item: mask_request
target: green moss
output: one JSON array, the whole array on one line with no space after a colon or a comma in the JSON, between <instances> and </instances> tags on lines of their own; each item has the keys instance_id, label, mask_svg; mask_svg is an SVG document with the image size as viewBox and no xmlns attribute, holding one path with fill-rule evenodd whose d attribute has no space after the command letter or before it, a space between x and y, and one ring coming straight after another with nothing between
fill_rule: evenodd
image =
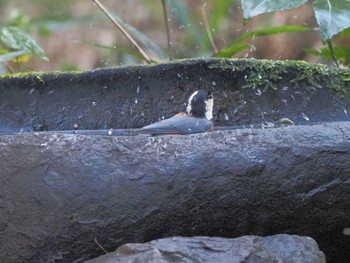
<instances>
[{"instance_id":1,"label":"green moss","mask_svg":"<svg viewBox=\"0 0 350 263\"><path fill-rule=\"evenodd\" d=\"M131 71L137 71L141 72L145 69L155 67L162 65L177 64L181 63L187 65L199 64L204 65L211 69L236 72L241 73L244 79L244 83L240 86L243 88L259 89L263 92L270 89L275 90L282 88L281 83L285 77L295 88L304 88L306 92L314 93L319 89L323 87L328 87L333 89L343 97L350 97L350 71L336 68L330 68L325 65L317 64L313 64L303 61L284 61L268 60L246 59L232 59L210 58L203 58L199 59L189 59L175 60L170 62L144 65L136 65L116 67L115 69L125 68ZM30 72L2 75L0 78L31 78L34 76L40 83L44 83L46 76L51 75L58 76L61 74L79 74L84 73L79 71L67 72L60 72Z\"/></svg>"},{"instance_id":2,"label":"green moss","mask_svg":"<svg viewBox=\"0 0 350 263\"><path fill-rule=\"evenodd\" d=\"M350 97L350 71L336 68L329 68L328 66L320 64L313 64L303 61L281 61L267 60L245 59L216 59L210 61L209 68L228 70L239 72L243 72L246 85L240 86L243 88L251 88L253 89L260 88L264 91L271 89L275 90L283 87L278 87L280 80L287 76L291 77L289 81L291 83L298 88L302 85L307 92L316 92L317 89L328 86L344 96Z\"/></svg>"},{"instance_id":3,"label":"green moss","mask_svg":"<svg viewBox=\"0 0 350 263\"><path fill-rule=\"evenodd\" d=\"M48 72L40 71L27 71L29 72L10 73L2 75L0 75L0 79L9 78L22 78L26 79L34 77L38 79L40 82L44 83L44 80L45 76L58 76L62 74L80 74L84 72L82 71L71 71L67 72L55 71L46 71Z\"/></svg>"},{"instance_id":4,"label":"green moss","mask_svg":"<svg viewBox=\"0 0 350 263\"><path fill-rule=\"evenodd\" d=\"M338 71L334 71L332 76L332 80L329 84L329 87L336 91L342 98L350 98L350 71L348 70L336 70Z\"/></svg>"}]
</instances>

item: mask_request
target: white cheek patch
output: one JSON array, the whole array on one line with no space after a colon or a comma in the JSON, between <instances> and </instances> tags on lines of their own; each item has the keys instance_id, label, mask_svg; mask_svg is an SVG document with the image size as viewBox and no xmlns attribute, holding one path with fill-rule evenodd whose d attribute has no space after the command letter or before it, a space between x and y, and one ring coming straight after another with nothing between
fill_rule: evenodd
<instances>
[{"instance_id":1,"label":"white cheek patch","mask_svg":"<svg viewBox=\"0 0 350 263\"><path fill-rule=\"evenodd\" d=\"M192 106L191 108L192 101L195 95L196 96L198 92L199 91L195 91L190 97L188 101L188 103L186 109L186 113L189 114L190 114L191 110L192 112Z\"/></svg>"},{"instance_id":2,"label":"white cheek patch","mask_svg":"<svg viewBox=\"0 0 350 263\"><path fill-rule=\"evenodd\" d=\"M209 99L205 101L206 106L206 110L205 117L209 120L211 120L213 117L212 113L213 111L213 99Z\"/></svg>"}]
</instances>

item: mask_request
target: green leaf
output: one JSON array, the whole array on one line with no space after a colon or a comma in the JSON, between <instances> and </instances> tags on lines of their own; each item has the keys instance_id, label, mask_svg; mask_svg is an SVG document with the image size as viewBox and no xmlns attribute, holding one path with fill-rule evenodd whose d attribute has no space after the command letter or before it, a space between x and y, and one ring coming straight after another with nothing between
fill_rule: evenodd
<instances>
[{"instance_id":1,"label":"green leaf","mask_svg":"<svg viewBox=\"0 0 350 263\"><path fill-rule=\"evenodd\" d=\"M307 2L307 0L241 0L243 11L244 18L247 19L251 18L251 17L270 12L288 9L294 8L299 6ZM342 1L344 0L339 0Z\"/></svg>"},{"instance_id":2,"label":"green leaf","mask_svg":"<svg viewBox=\"0 0 350 263\"><path fill-rule=\"evenodd\" d=\"M340 38L338 39L342 40L346 38L350 33L350 27L340 32L339 36Z\"/></svg>"},{"instance_id":3,"label":"green leaf","mask_svg":"<svg viewBox=\"0 0 350 263\"><path fill-rule=\"evenodd\" d=\"M6 62L11 61L18 57L19 57L28 53L27 51L21 50L19 51L11 52L0 55L0 62Z\"/></svg>"},{"instance_id":4,"label":"green leaf","mask_svg":"<svg viewBox=\"0 0 350 263\"><path fill-rule=\"evenodd\" d=\"M37 56L41 58L41 59L48 60L48 59L43 50L35 41L34 39L22 30L16 27L10 26L8 27L4 27L0 32L0 41L6 46L11 49L25 51L29 54Z\"/></svg>"},{"instance_id":5,"label":"green leaf","mask_svg":"<svg viewBox=\"0 0 350 263\"><path fill-rule=\"evenodd\" d=\"M311 28L303 26L287 25L284 26L270 27L257 30L248 32L243 35L242 36L235 39L234 42L235 43L241 42L247 39L258 36L265 36L270 35L283 33L298 32L303 32L312 30Z\"/></svg>"},{"instance_id":6,"label":"green leaf","mask_svg":"<svg viewBox=\"0 0 350 263\"><path fill-rule=\"evenodd\" d=\"M228 47L220 50L219 52L213 55L213 56L218 57L225 58L229 58L233 56L250 47L251 47L251 45L243 43L235 43Z\"/></svg>"},{"instance_id":7,"label":"green leaf","mask_svg":"<svg viewBox=\"0 0 350 263\"><path fill-rule=\"evenodd\" d=\"M317 0L313 2L313 7L318 25L319 25L322 36L323 41L330 39L335 35L347 28L350 27L350 0Z\"/></svg>"},{"instance_id":8,"label":"green leaf","mask_svg":"<svg viewBox=\"0 0 350 263\"><path fill-rule=\"evenodd\" d=\"M344 65L350 65L350 47L342 46L338 46L340 47L333 47L333 49L334 55L337 60ZM333 61L333 58L331 50L328 48L323 48L319 51L314 49L306 49L305 51L313 55L322 57L324 59L331 61Z\"/></svg>"}]
</instances>

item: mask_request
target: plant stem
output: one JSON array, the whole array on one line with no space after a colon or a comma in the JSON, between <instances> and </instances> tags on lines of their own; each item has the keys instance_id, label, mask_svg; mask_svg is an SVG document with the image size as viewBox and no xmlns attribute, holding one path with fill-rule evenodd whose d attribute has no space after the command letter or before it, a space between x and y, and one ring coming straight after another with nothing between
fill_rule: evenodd
<instances>
[{"instance_id":1,"label":"plant stem","mask_svg":"<svg viewBox=\"0 0 350 263\"><path fill-rule=\"evenodd\" d=\"M168 19L166 4L166 0L162 0L163 11L165 24L166 28L167 38L168 47L167 47L169 59L171 61L173 59L172 55L171 44L172 46L170 32L169 28Z\"/></svg>"},{"instance_id":2,"label":"plant stem","mask_svg":"<svg viewBox=\"0 0 350 263\"><path fill-rule=\"evenodd\" d=\"M208 37L215 54L218 53L218 49L213 39L212 33L211 32L210 27L205 10L206 2L201 8L201 10L202 16L206 31Z\"/></svg>"},{"instance_id":3,"label":"plant stem","mask_svg":"<svg viewBox=\"0 0 350 263\"><path fill-rule=\"evenodd\" d=\"M123 34L138 50L144 58L145 59L147 63L151 63L152 61L150 58L142 48L138 44L134 39L120 23L114 18L112 14L110 14L108 10L97 0L93 0L93 1L107 17L111 20L113 24L117 26L117 27Z\"/></svg>"},{"instance_id":4,"label":"plant stem","mask_svg":"<svg viewBox=\"0 0 350 263\"><path fill-rule=\"evenodd\" d=\"M327 42L329 50L330 50L331 56L336 66L339 67L339 66L336 56L335 57L333 46L330 39L328 39Z\"/></svg>"}]
</instances>

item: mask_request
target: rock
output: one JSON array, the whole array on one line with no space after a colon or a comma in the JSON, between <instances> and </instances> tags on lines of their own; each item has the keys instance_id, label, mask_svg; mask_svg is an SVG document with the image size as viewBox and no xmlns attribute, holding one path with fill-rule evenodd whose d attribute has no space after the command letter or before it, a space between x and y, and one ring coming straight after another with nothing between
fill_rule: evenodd
<instances>
[{"instance_id":1,"label":"rock","mask_svg":"<svg viewBox=\"0 0 350 263\"><path fill-rule=\"evenodd\" d=\"M94 239L109 252L126 243L142 243L161 238L176 236L217 236L231 238L247 235L265 236L281 233L309 236L315 239L329 262L341 262L350 257L350 239L344 230L350 227L350 196L349 185L350 163L350 121L309 126L290 126L281 128L224 130L185 136L121 136L70 134L50 132L39 132L0 136L0 248L0 257L5 263L50 262L81 262L102 254Z\"/></svg>"},{"instance_id":2,"label":"rock","mask_svg":"<svg viewBox=\"0 0 350 263\"><path fill-rule=\"evenodd\" d=\"M127 244L119 247L116 251L85 262L86 263L134 263L138 262L169 263L189 262L208 263L216 262L225 263L290 263L325 263L326 261L323 252L319 250L317 243L311 237L303 237L291 235L281 234L267 237L251 236L245 236L233 239L213 237L176 237L161 239L142 244Z\"/></svg>"},{"instance_id":3,"label":"rock","mask_svg":"<svg viewBox=\"0 0 350 263\"><path fill-rule=\"evenodd\" d=\"M349 121L350 106L348 71L300 62L212 59L195 59L147 66L135 66L96 70L80 73L40 73L11 75L0 78L0 259L7 263L38 262L80 262L100 255L100 249L94 240L110 251L123 244L131 242L144 242L170 236L219 236L231 238L246 235L270 235L282 233L310 236L315 239L326 254L329 262L341 262L350 257L349 241L350 216L348 212L350 205L349 177L350 171ZM200 87L212 91L215 97L214 120L216 132L187 136L133 136L133 129L172 116L181 109L189 94ZM293 124L297 126L275 128Z\"/></svg>"}]
</instances>

